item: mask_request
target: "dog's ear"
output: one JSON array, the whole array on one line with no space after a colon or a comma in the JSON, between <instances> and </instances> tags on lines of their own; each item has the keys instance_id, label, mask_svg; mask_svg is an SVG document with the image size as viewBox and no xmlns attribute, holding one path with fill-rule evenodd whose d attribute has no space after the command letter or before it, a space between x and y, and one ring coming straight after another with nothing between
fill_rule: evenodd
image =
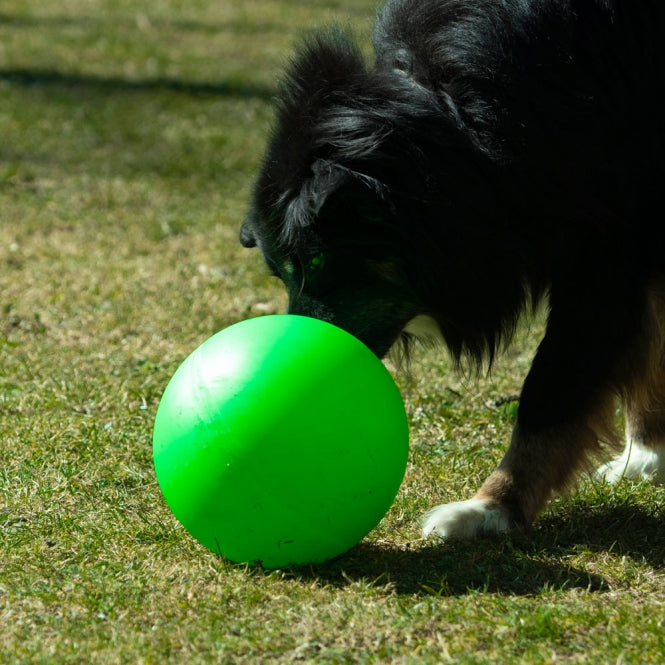
<instances>
[{"instance_id":1,"label":"dog's ear","mask_svg":"<svg viewBox=\"0 0 665 665\"><path fill-rule=\"evenodd\" d=\"M297 196L288 203L284 215L284 232L290 237L297 235L299 230L305 229L317 219L326 202L337 192L350 182L352 178L348 169L321 159L314 162L311 168L311 176L303 183Z\"/></svg>"},{"instance_id":2,"label":"dog's ear","mask_svg":"<svg viewBox=\"0 0 665 665\"><path fill-rule=\"evenodd\" d=\"M297 196L290 201L286 207L284 214L283 234L286 240L294 239L303 230L309 227L318 220L348 218L360 216L371 217L370 208L377 209L377 203L386 201L386 189L381 183L370 177L324 159L314 161L311 170L312 176L304 182Z\"/></svg>"},{"instance_id":3,"label":"dog's ear","mask_svg":"<svg viewBox=\"0 0 665 665\"><path fill-rule=\"evenodd\" d=\"M289 118L297 117L306 118L312 107L316 107L324 101L328 103L337 96L347 94L349 90L361 85L367 73L367 68L362 52L350 34L335 26L326 30L315 33L306 38L293 59L282 81L279 102Z\"/></svg>"}]
</instances>

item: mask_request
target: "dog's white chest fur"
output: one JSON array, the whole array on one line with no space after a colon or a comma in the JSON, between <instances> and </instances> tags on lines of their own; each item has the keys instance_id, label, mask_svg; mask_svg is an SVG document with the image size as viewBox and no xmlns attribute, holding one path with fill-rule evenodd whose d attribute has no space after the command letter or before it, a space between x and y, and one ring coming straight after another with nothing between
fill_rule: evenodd
<instances>
[{"instance_id":1,"label":"dog's white chest fur","mask_svg":"<svg viewBox=\"0 0 665 665\"><path fill-rule=\"evenodd\" d=\"M444 342L438 325L434 319L427 315L419 315L408 322L404 330L408 334L412 335L424 343Z\"/></svg>"}]
</instances>

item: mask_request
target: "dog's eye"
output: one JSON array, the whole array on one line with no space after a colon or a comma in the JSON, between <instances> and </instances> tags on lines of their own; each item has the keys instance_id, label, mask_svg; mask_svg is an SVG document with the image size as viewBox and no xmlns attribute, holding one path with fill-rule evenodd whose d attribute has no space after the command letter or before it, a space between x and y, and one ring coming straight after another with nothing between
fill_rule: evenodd
<instances>
[{"instance_id":1,"label":"dog's eye","mask_svg":"<svg viewBox=\"0 0 665 665\"><path fill-rule=\"evenodd\" d=\"M328 258L325 252L320 252L311 255L305 259L302 265L302 272L303 288L313 293L321 293L329 287L330 283L330 273L328 263Z\"/></svg>"},{"instance_id":2,"label":"dog's eye","mask_svg":"<svg viewBox=\"0 0 665 665\"><path fill-rule=\"evenodd\" d=\"M320 252L309 259L307 266L307 270L310 275L315 274L320 271L323 267L325 262L325 256L323 252Z\"/></svg>"}]
</instances>

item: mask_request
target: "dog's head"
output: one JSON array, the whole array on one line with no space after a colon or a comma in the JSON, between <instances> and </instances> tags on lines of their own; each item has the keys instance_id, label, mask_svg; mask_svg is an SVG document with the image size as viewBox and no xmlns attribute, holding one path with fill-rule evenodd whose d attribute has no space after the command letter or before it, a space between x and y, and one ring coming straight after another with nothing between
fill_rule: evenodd
<instances>
[{"instance_id":1,"label":"dog's head","mask_svg":"<svg viewBox=\"0 0 665 665\"><path fill-rule=\"evenodd\" d=\"M344 328L366 343L379 356L385 355L409 321L423 310L408 275L413 275L407 250L411 242L408 230L398 223L392 180L408 187L404 180L417 179L419 175L407 171L394 150L384 151L393 133L389 117L376 101L381 95L367 88L382 85L369 77L362 56L352 42L337 32L311 40L293 63L282 87L276 123L255 189L252 207L240 233L244 247L259 247L271 272L284 281L289 293L289 312L323 319Z\"/></svg>"},{"instance_id":2,"label":"dog's head","mask_svg":"<svg viewBox=\"0 0 665 665\"><path fill-rule=\"evenodd\" d=\"M521 276L508 257L519 252L502 235L495 204L499 183L473 133L465 128L462 117L445 93L430 91L416 71L410 71L399 50L392 62L384 52L378 65L369 71L358 48L339 31L312 38L296 57L281 87L276 122L255 190L251 210L240 232L243 246L260 248L271 271L285 282L289 295L289 312L330 321L358 337L381 357L404 335L408 323L421 314L430 316L457 360L465 353L480 362L485 355L491 358L502 336L509 333L523 296Z\"/></svg>"}]
</instances>

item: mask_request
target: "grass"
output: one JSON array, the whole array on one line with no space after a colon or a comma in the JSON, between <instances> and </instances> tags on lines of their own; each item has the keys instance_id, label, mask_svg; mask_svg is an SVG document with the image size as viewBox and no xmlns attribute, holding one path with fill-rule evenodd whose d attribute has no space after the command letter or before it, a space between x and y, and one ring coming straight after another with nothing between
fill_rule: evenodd
<instances>
[{"instance_id":1,"label":"grass","mask_svg":"<svg viewBox=\"0 0 665 665\"><path fill-rule=\"evenodd\" d=\"M244 0L206 1L69 0L60 4L31 0L0 0L0 525L0 662L11 664L128 663L661 663L665 649L665 495L651 485L622 483L614 490L585 478L573 494L553 501L532 532L472 544L420 540L418 517L433 503L466 498L500 458L514 418L514 401L543 327L538 321L524 330L490 377L477 380L454 374L445 357L427 351L419 354L412 379L396 375L408 408L412 442L406 478L393 508L373 533L349 553L322 566L265 572L227 563L190 539L167 509L155 481L151 457L151 426L162 389L181 360L210 334L237 320L285 308L283 289L267 275L257 254L241 249L236 240L269 126L276 77L300 31L337 19L367 36L374 13L373 0Z\"/></svg>"}]
</instances>

